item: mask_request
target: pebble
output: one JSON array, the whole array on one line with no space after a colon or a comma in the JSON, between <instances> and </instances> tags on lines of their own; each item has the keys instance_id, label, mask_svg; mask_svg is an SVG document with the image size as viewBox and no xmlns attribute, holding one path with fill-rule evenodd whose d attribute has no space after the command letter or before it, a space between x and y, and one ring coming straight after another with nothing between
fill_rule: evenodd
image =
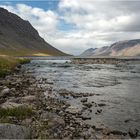
<instances>
[{"instance_id":1,"label":"pebble","mask_svg":"<svg viewBox=\"0 0 140 140\"><path fill-rule=\"evenodd\" d=\"M100 107L107 106L105 105L107 104L101 103L97 105Z\"/></svg>"},{"instance_id":2,"label":"pebble","mask_svg":"<svg viewBox=\"0 0 140 140\"><path fill-rule=\"evenodd\" d=\"M89 108L91 108L93 106L92 103L83 103L83 105Z\"/></svg>"}]
</instances>

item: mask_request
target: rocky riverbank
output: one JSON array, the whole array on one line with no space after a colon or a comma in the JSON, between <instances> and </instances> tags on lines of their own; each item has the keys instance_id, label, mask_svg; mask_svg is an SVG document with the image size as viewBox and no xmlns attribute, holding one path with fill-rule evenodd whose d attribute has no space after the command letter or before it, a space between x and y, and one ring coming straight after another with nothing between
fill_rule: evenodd
<instances>
[{"instance_id":1,"label":"rocky riverbank","mask_svg":"<svg viewBox=\"0 0 140 140\"><path fill-rule=\"evenodd\" d=\"M122 64L129 63L136 63L140 64L140 58L138 57L135 58L134 56L134 58L130 57L121 57L123 58L119 57L95 57L91 58L93 57L89 58L84 57L86 58L79 58L77 57L76 59L76 57L72 59L72 63L77 64L119 64L124 63Z\"/></svg>"},{"instance_id":2,"label":"rocky riverbank","mask_svg":"<svg viewBox=\"0 0 140 140\"><path fill-rule=\"evenodd\" d=\"M53 82L49 82L47 78L38 78L34 77L32 73L26 69L22 68L17 70L17 72L0 79L0 139L8 138L7 139L11 138L15 139L22 138L20 139L29 138L46 138L44 139L53 138L75 138L94 139L113 138L111 139L118 138L136 138L139 134L137 129L133 130L129 129L128 133L115 130L110 130L106 128L99 128L96 126L84 123L83 120L87 120L92 118L82 116L82 111L86 110L92 111L90 109L93 105L102 107L106 104L96 104L93 102L89 103L87 97L91 96L95 96L95 94L87 93L79 93L70 92L66 90L61 90L58 94L65 98L80 98L81 102L84 107L80 110L74 106L72 106L67 102L65 100L61 100L52 95ZM101 113L102 109L97 111L97 115Z\"/></svg>"}]
</instances>

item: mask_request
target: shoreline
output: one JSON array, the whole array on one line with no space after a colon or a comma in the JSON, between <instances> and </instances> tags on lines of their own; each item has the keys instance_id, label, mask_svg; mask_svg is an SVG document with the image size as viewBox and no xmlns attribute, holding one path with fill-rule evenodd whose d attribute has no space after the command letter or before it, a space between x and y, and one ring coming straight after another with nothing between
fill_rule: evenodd
<instances>
[{"instance_id":1,"label":"shoreline","mask_svg":"<svg viewBox=\"0 0 140 140\"><path fill-rule=\"evenodd\" d=\"M77 64L113 64L128 63L132 62L139 63L140 63L140 57L119 57L121 58L117 57L90 57L92 58L85 57L81 58L83 57L74 57L76 58L72 58L72 63Z\"/></svg>"},{"instance_id":2,"label":"shoreline","mask_svg":"<svg viewBox=\"0 0 140 140\"><path fill-rule=\"evenodd\" d=\"M0 102L0 106L6 108L16 108L22 106L26 107L22 109L28 108L28 107L32 109L32 114L28 116L28 115L23 118L15 118L18 116L7 116L9 119L7 123L5 119L5 125L2 121L0 124L0 133L5 131L5 137L0 136L0 138L23 138L47 139L51 138L55 139L66 138L72 139L73 138L95 139L112 138L123 138L136 137L135 132L128 132L128 134L120 131L104 129L84 123L82 120L91 119L89 118L82 118L81 113L81 109L80 111L75 108L69 104L65 101L50 96L46 97L44 93L47 91L50 95L52 94L50 89L44 85L47 83L50 87L54 85L45 78L36 79L33 75L33 73L31 73L27 70L21 67L19 71L12 74L0 79L0 87L1 93L5 90L5 93L1 94ZM74 93L71 93L65 90L60 93L63 96L71 96L75 98L83 97L83 100L81 100L85 106L87 110L91 105L87 101L85 97L94 96L90 94L84 94L82 93L78 95ZM20 126L25 127L26 132L20 131ZM11 130L16 127L19 130L16 132ZM6 132L7 129L12 132L10 134ZM10 130L8 129L9 125L11 128ZM13 133L17 133L14 136ZM7 127L4 126L7 125Z\"/></svg>"}]
</instances>

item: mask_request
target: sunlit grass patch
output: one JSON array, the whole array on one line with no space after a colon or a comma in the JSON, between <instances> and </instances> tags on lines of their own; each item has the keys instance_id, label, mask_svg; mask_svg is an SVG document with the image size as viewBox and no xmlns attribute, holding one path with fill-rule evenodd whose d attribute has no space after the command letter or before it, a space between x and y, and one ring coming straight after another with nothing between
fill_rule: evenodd
<instances>
[{"instance_id":1,"label":"sunlit grass patch","mask_svg":"<svg viewBox=\"0 0 140 140\"><path fill-rule=\"evenodd\" d=\"M52 56L46 53L36 53L32 55L35 56Z\"/></svg>"}]
</instances>

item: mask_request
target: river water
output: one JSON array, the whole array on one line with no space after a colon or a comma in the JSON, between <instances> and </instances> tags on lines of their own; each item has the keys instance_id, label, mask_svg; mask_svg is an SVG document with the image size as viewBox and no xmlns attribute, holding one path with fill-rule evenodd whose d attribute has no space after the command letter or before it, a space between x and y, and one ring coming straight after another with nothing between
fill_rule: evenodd
<instances>
[{"instance_id":1,"label":"river water","mask_svg":"<svg viewBox=\"0 0 140 140\"><path fill-rule=\"evenodd\" d=\"M70 104L79 108L82 108L82 104L79 98L74 98L70 97L66 99L61 97L58 93L60 90L64 90L71 91L75 93L93 93L96 95L88 97L88 102L93 102L98 104L101 103L105 105L101 107L99 106L92 106L91 111L86 110L83 115L92 117L84 122L94 125L99 128L105 128L127 132L131 128L140 130L140 64L125 64L115 65L93 64L80 64L82 65L68 63L71 60L41 60L35 59L37 60L32 60L31 64L27 66L29 71L33 72L37 78L46 78L53 83L52 91L54 96L61 100L65 100L70 103ZM97 114L97 110L101 110L101 112ZM47 91L46 94L47 96Z\"/></svg>"}]
</instances>

